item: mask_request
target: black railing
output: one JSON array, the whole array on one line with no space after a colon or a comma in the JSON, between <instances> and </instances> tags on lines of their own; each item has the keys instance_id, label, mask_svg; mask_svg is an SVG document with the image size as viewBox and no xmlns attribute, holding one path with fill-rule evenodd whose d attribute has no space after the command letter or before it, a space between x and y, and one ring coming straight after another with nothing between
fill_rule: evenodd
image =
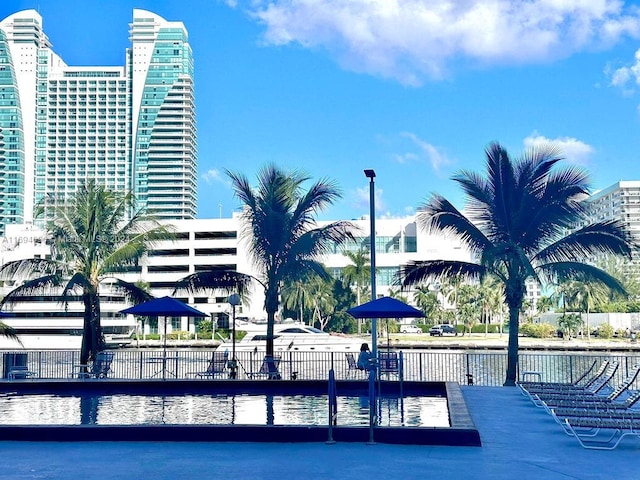
<instances>
[{"instance_id":1,"label":"black railing","mask_svg":"<svg viewBox=\"0 0 640 480\"><path fill-rule=\"evenodd\" d=\"M468 385L470 377L474 385L497 386L504 383L507 361L507 352L483 351L448 351L412 350L402 352L402 373L404 381L450 381ZM201 349L147 349L122 349L113 351L115 355L106 378L119 379L197 379L228 378L228 370L216 376L197 376L198 372L206 372L213 356L213 350ZM612 383L620 383L636 363L640 362L640 353L566 353L548 352L536 353L527 352L519 354L519 372L539 372L543 381L570 382L576 379L596 361L607 359L620 361L620 367ZM346 354L342 352L292 352L278 352L281 357L279 371L282 379L326 380L328 370L333 369L337 380L353 379L366 380L366 372L350 370ZM29 379L68 379L73 377L80 358L79 351L61 351L7 350L0 352L0 369L5 379L15 359L19 354L22 364L26 353L26 367L33 374ZM239 379L248 379L250 372L258 372L264 358L263 352L236 352Z\"/></svg>"}]
</instances>

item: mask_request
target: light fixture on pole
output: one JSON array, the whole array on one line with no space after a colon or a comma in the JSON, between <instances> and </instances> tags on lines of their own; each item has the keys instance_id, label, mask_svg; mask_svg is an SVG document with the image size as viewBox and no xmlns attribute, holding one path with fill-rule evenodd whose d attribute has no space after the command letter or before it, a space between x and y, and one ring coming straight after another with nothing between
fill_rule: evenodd
<instances>
[{"instance_id":1,"label":"light fixture on pole","mask_svg":"<svg viewBox=\"0 0 640 480\"><path fill-rule=\"evenodd\" d=\"M240 295L234 293L228 297L228 302L232 307L232 355L231 360L228 361L229 373L229 378L233 379L237 378L237 371L236 348L236 306L240 305L241 301Z\"/></svg>"},{"instance_id":2,"label":"light fixture on pole","mask_svg":"<svg viewBox=\"0 0 640 480\"><path fill-rule=\"evenodd\" d=\"M375 180L376 175L374 169L365 169L364 172L365 176L370 179L370 258L371 280L371 299L372 301L376 299L376 256L375 209ZM377 359L377 325L375 319L371 319L372 353L373 357Z\"/></svg>"}]
</instances>

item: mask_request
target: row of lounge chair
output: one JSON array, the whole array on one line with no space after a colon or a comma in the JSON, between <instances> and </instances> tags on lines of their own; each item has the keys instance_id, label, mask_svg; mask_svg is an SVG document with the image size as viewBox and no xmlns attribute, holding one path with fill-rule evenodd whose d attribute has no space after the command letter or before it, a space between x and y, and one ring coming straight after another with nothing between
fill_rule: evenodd
<instances>
[{"instance_id":1,"label":"row of lounge chair","mask_svg":"<svg viewBox=\"0 0 640 480\"><path fill-rule=\"evenodd\" d=\"M576 438L582 447L590 449L610 450L616 448L622 439L628 436L640 438L640 409L636 408L640 400L640 390L630 389L640 374L640 364L633 366L624 380L614 388L610 385L619 366L619 362L606 360L596 369L597 360L584 375L573 383L533 382L519 382L518 385L523 394L537 406L548 412L557 423L561 425L565 433Z\"/></svg>"}]
</instances>

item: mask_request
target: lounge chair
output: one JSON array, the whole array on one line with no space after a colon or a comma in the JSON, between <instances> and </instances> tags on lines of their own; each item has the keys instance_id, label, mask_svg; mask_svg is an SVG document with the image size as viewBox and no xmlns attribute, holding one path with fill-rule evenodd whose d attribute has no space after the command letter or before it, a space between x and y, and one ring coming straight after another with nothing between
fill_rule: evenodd
<instances>
[{"instance_id":1,"label":"lounge chair","mask_svg":"<svg viewBox=\"0 0 640 480\"><path fill-rule=\"evenodd\" d=\"M259 370L254 372L247 372L248 378L252 379L257 378L280 379L280 374L278 370L281 357L279 356L275 356L271 359L265 356ZM270 370L270 362L274 366Z\"/></svg>"},{"instance_id":2,"label":"lounge chair","mask_svg":"<svg viewBox=\"0 0 640 480\"><path fill-rule=\"evenodd\" d=\"M518 386L526 391L531 392L542 390L559 390L584 389L590 385L603 375L610 361L605 360L601 363L599 368L592 374L591 373L594 369L597 363L596 359L591 365L578 379L573 382L550 382L532 381L526 382L522 381L518 382Z\"/></svg>"},{"instance_id":3,"label":"lounge chair","mask_svg":"<svg viewBox=\"0 0 640 480\"><path fill-rule=\"evenodd\" d=\"M554 395L569 397L573 395L592 395L596 394L605 388L613 377L617 370L620 362L615 361L609 363L606 368L604 373L586 387L578 387L567 389L550 389L546 390L529 392L528 390L524 390L528 396L536 406L543 407L544 400L548 398L553 398Z\"/></svg>"},{"instance_id":4,"label":"lounge chair","mask_svg":"<svg viewBox=\"0 0 640 480\"><path fill-rule=\"evenodd\" d=\"M596 404L603 407L619 399L624 394L625 394L636 379L640 372L640 364L634 366L628 376L613 390L609 394L605 396L594 393L568 394L552 394L544 396L538 394L534 394L544 405L548 409L552 407L579 407L585 404Z\"/></svg>"},{"instance_id":5,"label":"lounge chair","mask_svg":"<svg viewBox=\"0 0 640 480\"><path fill-rule=\"evenodd\" d=\"M618 446L622 439L628 436L632 436L640 438L640 419L632 418L623 418L623 419L604 417L598 418L569 418L565 419L566 431L571 435L575 437L583 448L589 449L612 450Z\"/></svg>"},{"instance_id":6,"label":"lounge chair","mask_svg":"<svg viewBox=\"0 0 640 480\"><path fill-rule=\"evenodd\" d=\"M217 376L223 376L226 372L227 365L228 361L228 352L221 352L215 351L206 369L206 370L198 372L191 372L195 377L206 378L214 378Z\"/></svg>"}]
</instances>

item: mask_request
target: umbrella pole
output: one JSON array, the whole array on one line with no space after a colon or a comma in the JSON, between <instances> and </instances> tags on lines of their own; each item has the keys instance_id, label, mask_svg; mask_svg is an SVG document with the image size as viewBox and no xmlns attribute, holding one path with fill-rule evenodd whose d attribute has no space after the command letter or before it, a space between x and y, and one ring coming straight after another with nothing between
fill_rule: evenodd
<instances>
[{"instance_id":1,"label":"umbrella pole","mask_svg":"<svg viewBox=\"0 0 640 480\"><path fill-rule=\"evenodd\" d=\"M162 373L163 377L163 381L166 380L166 354L167 332L167 315L162 318L164 319L164 323L163 327L164 331L163 352Z\"/></svg>"}]
</instances>

